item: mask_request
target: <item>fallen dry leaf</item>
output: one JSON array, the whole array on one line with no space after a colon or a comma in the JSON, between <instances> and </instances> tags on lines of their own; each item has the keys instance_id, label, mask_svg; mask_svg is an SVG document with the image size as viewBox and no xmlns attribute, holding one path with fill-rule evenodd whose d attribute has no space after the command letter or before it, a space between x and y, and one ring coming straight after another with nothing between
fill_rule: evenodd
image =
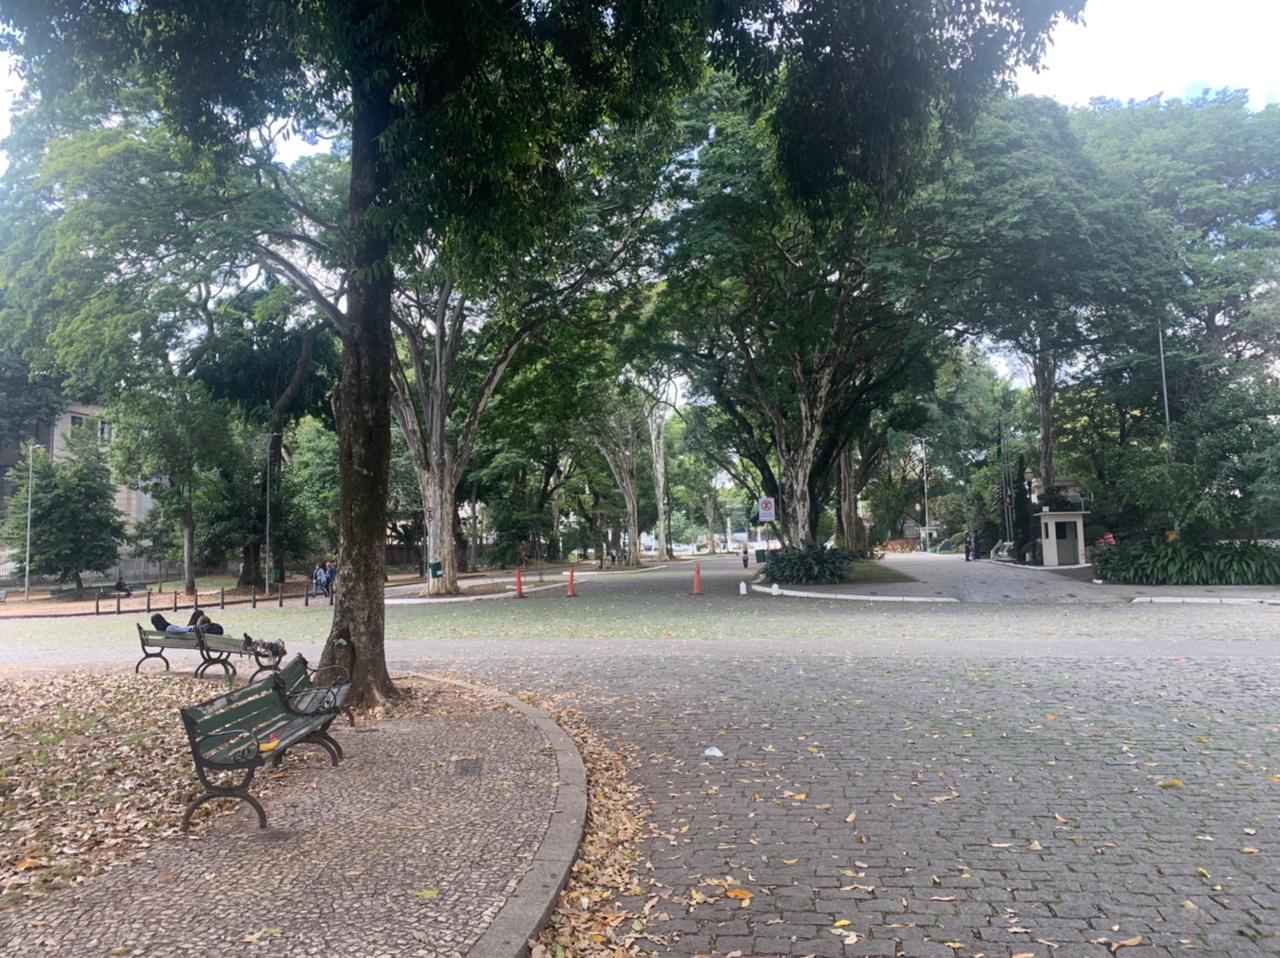
<instances>
[{"instance_id":1,"label":"fallen dry leaf","mask_svg":"<svg viewBox=\"0 0 1280 958\"><path fill-rule=\"evenodd\" d=\"M1129 947L1135 947L1141 944L1144 939L1140 934L1127 939L1111 943L1109 949L1114 955L1120 948Z\"/></svg>"}]
</instances>

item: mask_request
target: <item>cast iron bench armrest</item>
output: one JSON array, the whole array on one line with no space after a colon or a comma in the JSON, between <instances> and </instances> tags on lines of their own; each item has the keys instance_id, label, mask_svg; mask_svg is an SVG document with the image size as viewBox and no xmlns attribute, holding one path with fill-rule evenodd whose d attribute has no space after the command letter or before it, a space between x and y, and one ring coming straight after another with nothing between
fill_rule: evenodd
<instances>
[{"instance_id":1,"label":"cast iron bench armrest","mask_svg":"<svg viewBox=\"0 0 1280 958\"><path fill-rule=\"evenodd\" d=\"M341 665L334 664L332 665L319 667L314 669L308 667L307 671L312 680L319 674L323 672L334 670L340 671L342 674L341 682L350 682L349 672Z\"/></svg>"},{"instance_id":2,"label":"cast iron bench armrest","mask_svg":"<svg viewBox=\"0 0 1280 958\"><path fill-rule=\"evenodd\" d=\"M247 759L255 758L261 754L261 741L252 730L243 728L221 730L204 734L199 739L197 744L203 749L204 743L211 739L239 735L247 735L252 739L255 750L253 755L243 756ZM217 763L205 763L209 764L219 764Z\"/></svg>"},{"instance_id":3,"label":"cast iron bench armrest","mask_svg":"<svg viewBox=\"0 0 1280 958\"><path fill-rule=\"evenodd\" d=\"M287 702L287 708L292 714L307 715L318 715L338 712L336 693L332 686L318 686L293 692L287 694L286 699L291 700L296 697L310 695L318 695L321 699L320 703L305 711L298 710L294 708L291 701Z\"/></svg>"}]
</instances>

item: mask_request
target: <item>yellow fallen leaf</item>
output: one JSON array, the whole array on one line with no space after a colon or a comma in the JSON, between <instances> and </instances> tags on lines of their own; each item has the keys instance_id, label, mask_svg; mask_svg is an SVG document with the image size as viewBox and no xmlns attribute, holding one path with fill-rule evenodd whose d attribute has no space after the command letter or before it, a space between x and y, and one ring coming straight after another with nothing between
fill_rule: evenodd
<instances>
[{"instance_id":1,"label":"yellow fallen leaf","mask_svg":"<svg viewBox=\"0 0 1280 958\"><path fill-rule=\"evenodd\" d=\"M953 941L949 941L945 943L946 948L947 947L957 951L965 948L966 946L962 943Z\"/></svg>"},{"instance_id":2,"label":"yellow fallen leaf","mask_svg":"<svg viewBox=\"0 0 1280 958\"><path fill-rule=\"evenodd\" d=\"M1267 781L1274 784L1280 784L1280 774L1271 774L1267 776Z\"/></svg>"},{"instance_id":3,"label":"yellow fallen leaf","mask_svg":"<svg viewBox=\"0 0 1280 958\"><path fill-rule=\"evenodd\" d=\"M1197 874L1201 877L1207 880L1211 879L1211 875L1209 871L1202 867L1197 867Z\"/></svg>"},{"instance_id":4,"label":"yellow fallen leaf","mask_svg":"<svg viewBox=\"0 0 1280 958\"><path fill-rule=\"evenodd\" d=\"M991 843L991 847L1000 849L1007 848L1011 847L1011 843Z\"/></svg>"},{"instance_id":5,"label":"yellow fallen leaf","mask_svg":"<svg viewBox=\"0 0 1280 958\"><path fill-rule=\"evenodd\" d=\"M848 814L845 819L845 823L852 823L856 821L858 815L857 811L853 811Z\"/></svg>"},{"instance_id":6,"label":"yellow fallen leaf","mask_svg":"<svg viewBox=\"0 0 1280 958\"><path fill-rule=\"evenodd\" d=\"M901 796L895 793L892 794L892 799L899 802L903 800L902 799Z\"/></svg>"},{"instance_id":7,"label":"yellow fallen leaf","mask_svg":"<svg viewBox=\"0 0 1280 958\"><path fill-rule=\"evenodd\" d=\"M1057 716L1052 713L1046 713L1044 717L1045 721L1056 721Z\"/></svg>"},{"instance_id":8,"label":"yellow fallen leaf","mask_svg":"<svg viewBox=\"0 0 1280 958\"><path fill-rule=\"evenodd\" d=\"M1028 846L1029 850L1038 852L1043 850L1041 845L1038 841L1034 840Z\"/></svg>"},{"instance_id":9,"label":"yellow fallen leaf","mask_svg":"<svg viewBox=\"0 0 1280 958\"><path fill-rule=\"evenodd\" d=\"M1141 934L1134 937L1112 943L1109 950L1114 954L1122 947L1135 947L1141 944L1143 940Z\"/></svg>"},{"instance_id":10,"label":"yellow fallen leaf","mask_svg":"<svg viewBox=\"0 0 1280 958\"><path fill-rule=\"evenodd\" d=\"M1251 827L1247 827L1243 829L1245 834L1251 836L1256 835L1256 829Z\"/></svg>"},{"instance_id":11,"label":"yellow fallen leaf","mask_svg":"<svg viewBox=\"0 0 1280 958\"><path fill-rule=\"evenodd\" d=\"M782 859L784 864L789 865L793 865L799 862L797 858L786 859Z\"/></svg>"},{"instance_id":12,"label":"yellow fallen leaf","mask_svg":"<svg viewBox=\"0 0 1280 958\"><path fill-rule=\"evenodd\" d=\"M807 797L807 794L802 792L803 793L797 793L793 796L794 800L799 801L805 801Z\"/></svg>"},{"instance_id":13,"label":"yellow fallen leaf","mask_svg":"<svg viewBox=\"0 0 1280 958\"><path fill-rule=\"evenodd\" d=\"M1184 783L1180 780L1176 778L1164 780L1157 783L1159 788L1166 789L1183 787Z\"/></svg>"},{"instance_id":14,"label":"yellow fallen leaf","mask_svg":"<svg viewBox=\"0 0 1280 958\"><path fill-rule=\"evenodd\" d=\"M19 870L23 871L36 869L42 867L41 863L37 860L29 858L18 861L16 866Z\"/></svg>"},{"instance_id":15,"label":"yellow fallen leaf","mask_svg":"<svg viewBox=\"0 0 1280 958\"><path fill-rule=\"evenodd\" d=\"M1183 908L1189 910L1198 910L1198 906L1195 905L1192 901L1188 900L1184 900L1183 904Z\"/></svg>"},{"instance_id":16,"label":"yellow fallen leaf","mask_svg":"<svg viewBox=\"0 0 1280 958\"><path fill-rule=\"evenodd\" d=\"M1017 953L1013 955L1013 958L1036 958L1035 954L1030 952L1024 952L1022 953Z\"/></svg>"},{"instance_id":17,"label":"yellow fallen leaf","mask_svg":"<svg viewBox=\"0 0 1280 958\"><path fill-rule=\"evenodd\" d=\"M832 928L843 928L848 926L852 924L851 920L845 919L841 919L833 923Z\"/></svg>"},{"instance_id":18,"label":"yellow fallen leaf","mask_svg":"<svg viewBox=\"0 0 1280 958\"><path fill-rule=\"evenodd\" d=\"M1069 821L1059 813L1055 813L1054 818L1061 824L1065 824Z\"/></svg>"},{"instance_id":19,"label":"yellow fallen leaf","mask_svg":"<svg viewBox=\"0 0 1280 958\"><path fill-rule=\"evenodd\" d=\"M753 897L753 893L745 889L736 887L726 890L727 897L742 901L748 904Z\"/></svg>"},{"instance_id":20,"label":"yellow fallen leaf","mask_svg":"<svg viewBox=\"0 0 1280 958\"><path fill-rule=\"evenodd\" d=\"M1241 852L1247 854L1257 854L1259 850L1257 848L1250 846L1246 846L1241 848Z\"/></svg>"}]
</instances>

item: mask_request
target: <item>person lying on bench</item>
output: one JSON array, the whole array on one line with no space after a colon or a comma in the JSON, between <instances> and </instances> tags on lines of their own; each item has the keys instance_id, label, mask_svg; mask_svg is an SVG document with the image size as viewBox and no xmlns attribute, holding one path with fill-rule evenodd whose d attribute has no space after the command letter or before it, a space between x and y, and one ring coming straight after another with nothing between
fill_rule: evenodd
<instances>
[{"instance_id":1,"label":"person lying on bench","mask_svg":"<svg viewBox=\"0 0 1280 958\"><path fill-rule=\"evenodd\" d=\"M196 626L203 634L218 635L225 635L223 626L210 620L206 613L201 609L197 607L193 611L188 623L189 626Z\"/></svg>"}]
</instances>

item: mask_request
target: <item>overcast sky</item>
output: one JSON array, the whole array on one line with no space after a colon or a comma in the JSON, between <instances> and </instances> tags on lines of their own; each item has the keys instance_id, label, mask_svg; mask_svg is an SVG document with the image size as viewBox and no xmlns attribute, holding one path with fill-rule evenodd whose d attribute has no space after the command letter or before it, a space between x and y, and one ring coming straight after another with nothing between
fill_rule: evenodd
<instances>
[{"instance_id":1,"label":"overcast sky","mask_svg":"<svg viewBox=\"0 0 1280 958\"><path fill-rule=\"evenodd\" d=\"M1040 74L1022 70L1017 79L1021 92L1052 96L1068 104L1085 105L1092 96L1106 96L1126 101L1162 93L1166 98L1195 96L1204 88L1249 88L1255 109L1280 100L1280 55L1280 0L1088 0L1082 25L1065 23L1056 30ZM8 68L7 59L0 59L0 135L7 133L9 105L19 84Z\"/></svg>"},{"instance_id":2,"label":"overcast sky","mask_svg":"<svg viewBox=\"0 0 1280 958\"><path fill-rule=\"evenodd\" d=\"M1196 96L1205 88L1248 88L1255 108L1280 101L1280 70L1277 43L1280 39L1280 0L1088 0L1082 24L1062 24L1055 32L1040 75L1024 69L1017 78L1021 92L1051 96L1068 104L1083 105L1096 95L1127 101L1161 93L1167 98Z\"/></svg>"}]
</instances>

